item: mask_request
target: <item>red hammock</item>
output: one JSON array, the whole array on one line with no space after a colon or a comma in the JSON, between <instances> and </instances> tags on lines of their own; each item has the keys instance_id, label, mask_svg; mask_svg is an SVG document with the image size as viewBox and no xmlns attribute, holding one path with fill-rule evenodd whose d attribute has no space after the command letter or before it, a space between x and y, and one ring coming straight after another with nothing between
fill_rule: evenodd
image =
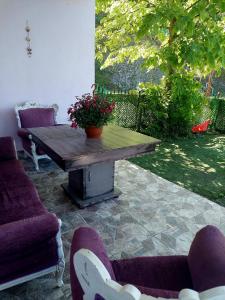
<instances>
[{"instance_id":1,"label":"red hammock","mask_svg":"<svg viewBox=\"0 0 225 300\"><path fill-rule=\"evenodd\" d=\"M196 125L192 127L192 133L202 133L207 131L209 124L211 124L211 120L207 120L202 123L197 125Z\"/></svg>"}]
</instances>

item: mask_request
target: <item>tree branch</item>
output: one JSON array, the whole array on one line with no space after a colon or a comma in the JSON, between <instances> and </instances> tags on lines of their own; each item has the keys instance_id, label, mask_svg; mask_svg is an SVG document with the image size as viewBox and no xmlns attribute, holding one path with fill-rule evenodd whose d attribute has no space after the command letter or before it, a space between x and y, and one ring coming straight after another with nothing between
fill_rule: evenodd
<instances>
[{"instance_id":1,"label":"tree branch","mask_svg":"<svg viewBox=\"0 0 225 300\"><path fill-rule=\"evenodd\" d=\"M186 10L188 11L189 10L197 4L203 0L197 0L197 1L193 3L193 4L188 7L187 8Z\"/></svg>"}]
</instances>

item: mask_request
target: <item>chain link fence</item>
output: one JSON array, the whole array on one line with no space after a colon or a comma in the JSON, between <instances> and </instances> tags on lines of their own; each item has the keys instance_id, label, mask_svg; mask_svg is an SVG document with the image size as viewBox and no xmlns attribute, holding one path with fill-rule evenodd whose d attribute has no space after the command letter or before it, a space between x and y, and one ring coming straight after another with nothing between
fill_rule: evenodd
<instances>
[{"instance_id":1,"label":"chain link fence","mask_svg":"<svg viewBox=\"0 0 225 300\"><path fill-rule=\"evenodd\" d=\"M112 102L115 102L115 106L113 123L123 127L129 128L137 131L146 133L144 129L148 127L151 122L151 115L152 115L149 102L149 97L145 97L145 95L139 91L135 90L129 91L114 90L112 91L97 85L95 91L99 96L103 96ZM200 122L210 119L212 121L211 128L220 132L225 133L225 98L210 97L209 100L209 105L204 108L202 116L200 118Z\"/></svg>"},{"instance_id":2,"label":"chain link fence","mask_svg":"<svg viewBox=\"0 0 225 300\"><path fill-rule=\"evenodd\" d=\"M117 90L112 91L106 90L108 89L101 88L97 86L96 89L95 93L99 95L100 96L104 96L108 101L115 102L114 117L112 122L117 125L135 130L138 130L139 112L140 96L138 92L136 91L115 91Z\"/></svg>"},{"instance_id":3,"label":"chain link fence","mask_svg":"<svg viewBox=\"0 0 225 300\"><path fill-rule=\"evenodd\" d=\"M217 98L215 97L210 99L210 105L211 115L212 125L213 129L214 129L220 132L225 133L225 98Z\"/></svg>"}]
</instances>

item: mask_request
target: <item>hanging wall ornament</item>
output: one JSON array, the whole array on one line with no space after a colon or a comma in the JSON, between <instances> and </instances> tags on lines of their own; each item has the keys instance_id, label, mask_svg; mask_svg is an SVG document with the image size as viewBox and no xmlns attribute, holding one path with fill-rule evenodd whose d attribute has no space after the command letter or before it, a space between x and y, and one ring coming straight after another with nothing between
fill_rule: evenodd
<instances>
[{"instance_id":1,"label":"hanging wall ornament","mask_svg":"<svg viewBox=\"0 0 225 300\"><path fill-rule=\"evenodd\" d=\"M32 53L31 42L30 33L31 29L28 23L28 22L27 20L25 30L27 34L25 39L27 43L27 47L26 49L28 57L31 57Z\"/></svg>"}]
</instances>

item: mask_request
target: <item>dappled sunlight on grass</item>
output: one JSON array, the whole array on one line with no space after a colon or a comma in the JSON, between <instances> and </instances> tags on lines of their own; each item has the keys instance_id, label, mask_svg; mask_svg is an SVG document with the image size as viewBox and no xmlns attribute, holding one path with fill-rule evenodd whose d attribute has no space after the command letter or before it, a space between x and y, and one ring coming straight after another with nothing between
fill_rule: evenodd
<instances>
[{"instance_id":1,"label":"dappled sunlight on grass","mask_svg":"<svg viewBox=\"0 0 225 300\"><path fill-rule=\"evenodd\" d=\"M225 206L225 135L206 134L205 136L195 137L188 139L180 139L169 142L163 142L158 147L155 153L150 155L147 155L130 159L131 162L135 163L144 168L150 170L154 173L168 180L178 184Z\"/></svg>"}]
</instances>

